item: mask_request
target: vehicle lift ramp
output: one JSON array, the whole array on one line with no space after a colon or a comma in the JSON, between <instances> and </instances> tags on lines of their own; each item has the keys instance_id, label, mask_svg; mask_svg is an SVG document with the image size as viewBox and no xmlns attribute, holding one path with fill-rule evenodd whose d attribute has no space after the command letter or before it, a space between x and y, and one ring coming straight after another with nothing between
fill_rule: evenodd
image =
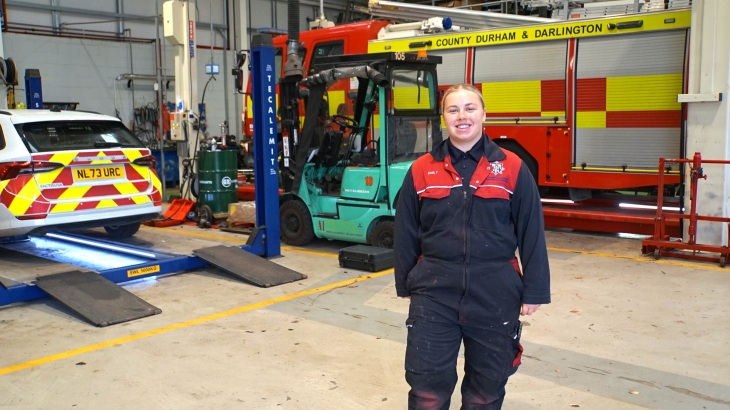
<instances>
[{"instance_id":1,"label":"vehicle lift ramp","mask_svg":"<svg viewBox=\"0 0 730 410\"><path fill-rule=\"evenodd\" d=\"M251 56L253 113L254 117L255 181L256 227L251 233L246 244L241 246L217 246L195 250L192 255L183 256L175 255L153 256L146 262L97 272L76 270L42 277L31 283L21 283L3 278L0 282L0 306L42 298L51 295L95 325L106 326L161 313L158 309L115 284L210 266L219 267L238 277L262 287L267 287L304 279L305 275L271 262L267 258L280 256L279 196L279 178L276 124L275 89L275 51L270 35L257 35L252 38ZM128 249L133 247L121 246Z\"/></svg>"}]
</instances>

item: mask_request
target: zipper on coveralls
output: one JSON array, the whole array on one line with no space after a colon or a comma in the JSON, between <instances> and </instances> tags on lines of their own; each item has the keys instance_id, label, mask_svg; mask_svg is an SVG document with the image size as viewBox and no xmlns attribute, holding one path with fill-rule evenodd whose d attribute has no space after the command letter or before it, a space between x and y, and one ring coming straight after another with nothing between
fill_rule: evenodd
<instances>
[{"instance_id":1,"label":"zipper on coveralls","mask_svg":"<svg viewBox=\"0 0 730 410\"><path fill-rule=\"evenodd\" d=\"M466 189L468 189L468 185L463 189L462 194L464 202L463 222L462 227L463 249L463 265L462 294L462 298L466 294L467 279L467 271L468 267L467 252L467 236L468 226L469 206L468 195Z\"/></svg>"}]
</instances>

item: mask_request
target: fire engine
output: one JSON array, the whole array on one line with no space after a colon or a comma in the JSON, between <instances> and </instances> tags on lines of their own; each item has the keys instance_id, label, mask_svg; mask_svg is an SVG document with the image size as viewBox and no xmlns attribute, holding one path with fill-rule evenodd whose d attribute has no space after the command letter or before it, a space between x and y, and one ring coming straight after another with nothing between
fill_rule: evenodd
<instances>
[{"instance_id":1,"label":"fire engine","mask_svg":"<svg viewBox=\"0 0 730 410\"><path fill-rule=\"evenodd\" d=\"M302 32L300 53L306 75L314 58L329 55L359 53L365 48L368 53L421 51L442 58L445 63L438 67L439 87L442 91L454 84L465 82L475 85L483 93L488 117L483 131L500 146L516 153L528 165L544 198L569 198L584 208L545 208L546 225L550 226L612 232L653 233L652 215L630 215L597 211L595 207L616 207L627 194L642 194L632 199L651 203L658 188L658 159L684 157L684 107L676 99L686 88L691 10L685 8L588 19L534 21L508 28L465 30L455 27L449 30L429 19L418 29L416 23L394 24L377 20ZM328 115L351 114L356 86L345 81L332 87L327 94ZM680 169L665 169L666 197L680 194ZM277 69L280 73L286 61L286 35L274 38L277 51ZM245 131L250 133L250 104L247 108ZM611 193L620 193L623 198L615 201ZM305 114L300 106L300 121Z\"/></svg>"},{"instance_id":2,"label":"fire engine","mask_svg":"<svg viewBox=\"0 0 730 410\"><path fill-rule=\"evenodd\" d=\"M685 89L690 10L677 11L635 14L611 18L574 20L506 29L466 31L409 38L381 39L369 42L368 52L426 50L431 55L441 56L446 63L439 67L440 88L447 88L453 83L470 82L482 91L488 117L483 129L497 144L516 153L526 162L543 192L550 188L567 188L573 200L587 199L593 190L650 190L657 185L657 166L660 157L683 157L683 109L676 97ZM678 170L670 170L673 185L679 182Z\"/></svg>"}]
</instances>

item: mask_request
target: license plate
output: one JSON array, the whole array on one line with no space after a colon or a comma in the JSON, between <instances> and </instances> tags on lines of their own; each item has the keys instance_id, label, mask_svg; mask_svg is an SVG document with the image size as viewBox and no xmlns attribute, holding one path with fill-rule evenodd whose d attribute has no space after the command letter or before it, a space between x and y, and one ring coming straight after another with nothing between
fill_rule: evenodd
<instances>
[{"instance_id":1,"label":"license plate","mask_svg":"<svg viewBox=\"0 0 730 410\"><path fill-rule=\"evenodd\" d=\"M123 166L107 166L103 167L92 167L76 168L74 171L74 180L79 181L123 178L125 175L125 171Z\"/></svg>"}]
</instances>

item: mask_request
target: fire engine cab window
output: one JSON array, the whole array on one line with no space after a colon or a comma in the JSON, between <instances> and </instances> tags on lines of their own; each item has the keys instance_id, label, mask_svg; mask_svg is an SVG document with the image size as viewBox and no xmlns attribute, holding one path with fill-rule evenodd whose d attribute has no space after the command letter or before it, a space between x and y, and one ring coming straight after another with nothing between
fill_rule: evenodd
<instances>
[{"instance_id":1,"label":"fire engine cab window","mask_svg":"<svg viewBox=\"0 0 730 410\"><path fill-rule=\"evenodd\" d=\"M429 84L433 84L433 73L414 70L393 70L392 75L392 89L393 107L397 110L429 110L434 109L435 100L434 96L430 95Z\"/></svg>"},{"instance_id":2,"label":"fire engine cab window","mask_svg":"<svg viewBox=\"0 0 730 410\"><path fill-rule=\"evenodd\" d=\"M6 145L5 138L4 139L4 134L1 127L0 128L0 150L4 149Z\"/></svg>"},{"instance_id":3,"label":"fire engine cab window","mask_svg":"<svg viewBox=\"0 0 730 410\"><path fill-rule=\"evenodd\" d=\"M337 55L342 55L344 52L344 43L340 41L340 42L327 43L323 44L318 44L315 49L314 57L321 57Z\"/></svg>"},{"instance_id":4,"label":"fire engine cab window","mask_svg":"<svg viewBox=\"0 0 730 410\"><path fill-rule=\"evenodd\" d=\"M61 122L43 122L27 123L16 125L17 132L25 139L31 152L49 152L69 150L81 150L119 148L145 148L144 144L120 123L112 121L83 121Z\"/></svg>"}]
</instances>

